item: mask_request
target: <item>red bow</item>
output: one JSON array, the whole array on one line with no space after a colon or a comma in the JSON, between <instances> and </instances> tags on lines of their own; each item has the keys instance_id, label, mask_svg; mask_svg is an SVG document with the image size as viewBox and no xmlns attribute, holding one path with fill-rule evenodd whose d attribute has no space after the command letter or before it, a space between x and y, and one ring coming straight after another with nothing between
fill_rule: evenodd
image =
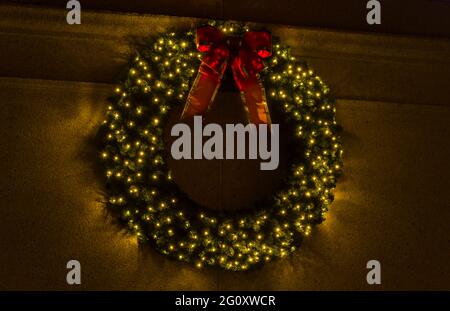
<instances>
[{"instance_id":1,"label":"red bow","mask_svg":"<svg viewBox=\"0 0 450 311\"><path fill-rule=\"evenodd\" d=\"M228 63L231 63L234 80L241 93L246 106L250 122L257 124L265 123L270 125L270 117L265 96L265 91L259 78L259 74L264 68L263 59L271 56L271 34L264 31L245 33L242 38L238 37L225 36L219 29L211 26L205 26L197 29L197 34L196 39L197 49L204 54L197 76L190 91L182 116L182 118L200 114L204 114L214 99L214 97L217 92Z\"/></svg>"}]
</instances>

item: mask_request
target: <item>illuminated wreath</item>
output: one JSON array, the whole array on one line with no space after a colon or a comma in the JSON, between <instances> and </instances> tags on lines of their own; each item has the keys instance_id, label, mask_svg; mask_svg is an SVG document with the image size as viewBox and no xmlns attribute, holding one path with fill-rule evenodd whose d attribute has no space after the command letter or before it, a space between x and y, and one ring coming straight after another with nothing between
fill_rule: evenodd
<instances>
[{"instance_id":1,"label":"illuminated wreath","mask_svg":"<svg viewBox=\"0 0 450 311\"><path fill-rule=\"evenodd\" d=\"M140 240L150 242L162 253L197 266L217 266L236 271L245 270L278 257L285 257L299 246L303 237L310 234L312 226L322 222L329 205L334 200L332 191L342 168L342 151L335 116L335 104L329 97L329 88L304 63L291 56L289 48L281 44L274 37L271 56L264 59L265 68L258 75L264 87L271 111L280 111L283 120L292 130L292 145L288 152L294 156L282 188L263 201L255 209L235 212L213 211L198 205L182 192L173 180L166 160L167 150L163 140L163 130L170 110L175 106L184 105L204 55L199 51L195 41L196 28L180 34L167 33L151 40L131 62L126 79L117 87L101 131L104 142L101 152L106 171L107 205ZM243 37L250 26L230 22L209 22L223 34Z\"/></svg>"}]
</instances>

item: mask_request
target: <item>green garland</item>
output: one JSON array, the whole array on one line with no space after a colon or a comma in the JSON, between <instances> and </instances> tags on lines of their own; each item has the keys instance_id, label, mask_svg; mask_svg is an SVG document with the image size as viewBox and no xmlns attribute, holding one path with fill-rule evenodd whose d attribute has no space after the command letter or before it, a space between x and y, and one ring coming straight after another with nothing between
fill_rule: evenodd
<instances>
[{"instance_id":1,"label":"green garland","mask_svg":"<svg viewBox=\"0 0 450 311\"><path fill-rule=\"evenodd\" d=\"M163 129L169 113L173 107L184 104L200 63L201 55L195 48L195 29L180 34L167 33L151 40L131 62L127 77L117 88L113 103L108 107L107 116L102 128L104 143L100 156L105 165L107 181L108 207L118 215L120 220L142 241L149 241L162 253L183 261L193 263L198 267L209 265L237 271L244 270L277 257L284 257L299 246L303 237L310 234L312 226L324 221L324 215L333 199L332 191L342 167L342 151L335 116L335 104L329 97L329 88L302 62L291 56L289 48L273 40L273 56L268 59L266 68L261 74L272 113L279 110L285 123L292 129L292 144L290 152L294 156L282 188L249 212L241 211L232 213L212 211L197 204L181 191L173 180L166 161L167 149L163 141ZM240 34L249 30L248 26L229 22L209 22L227 33Z\"/></svg>"}]
</instances>

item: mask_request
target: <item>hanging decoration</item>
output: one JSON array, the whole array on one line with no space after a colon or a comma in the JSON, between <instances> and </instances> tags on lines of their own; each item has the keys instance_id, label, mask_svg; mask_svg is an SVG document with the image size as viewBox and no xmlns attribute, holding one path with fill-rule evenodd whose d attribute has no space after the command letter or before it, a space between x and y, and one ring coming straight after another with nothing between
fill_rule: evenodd
<instances>
[{"instance_id":1,"label":"hanging decoration","mask_svg":"<svg viewBox=\"0 0 450 311\"><path fill-rule=\"evenodd\" d=\"M292 55L290 49L266 31L253 30L246 24L212 21L205 26L178 33L166 33L152 39L132 60L125 79L115 90L116 95L108 109L101 132L105 142L100 153L105 169L108 207L132 233L136 234L140 241L150 243L162 253L179 260L191 263L198 267L217 266L230 270L242 271L272 260L286 256L300 246L302 239L310 234L313 226L322 222L333 199L333 191L342 168L342 151L335 115L335 105L329 94L329 88L305 63ZM271 194L251 210L232 212L210 210L192 201L174 182L166 158L168 148L163 142L163 131L171 109L178 106L185 107L183 117L204 113L212 103L227 66L231 66L233 77L248 110L249 121L258 124L270 124L269 106L271 112L277 112L292 131L289 135L292 142L290 149L291 163L282 188Z\"/></svg>"}]
</instances>

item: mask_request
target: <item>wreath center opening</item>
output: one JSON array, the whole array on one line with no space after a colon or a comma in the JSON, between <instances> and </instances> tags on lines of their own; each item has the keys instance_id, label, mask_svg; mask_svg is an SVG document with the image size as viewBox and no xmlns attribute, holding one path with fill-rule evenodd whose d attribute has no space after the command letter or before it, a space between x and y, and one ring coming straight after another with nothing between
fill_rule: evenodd
<instances>
[{"instance_id":1,"label":"wreath center opening","mask_svg":"<svg viewBox=\"0 0 450 311\"><path fill-rule=\"evenodd\" d=\"M258 202L267 199L267 194L273 193L280 185L286 169L286 149L281 138L278 154L279 152L279 162L276 170L260 170L261 159L210 159L183 159L175 160L170 153L170 147L177 138L170 135L171 128L178 123L179 111L174 111L165 130L168 164L173 177L179 188L189 196L195 202L209 209L226 211L247 210L253 209ZM203 126L213 123L218 124L224 129L226 124L239 124L247 125L246 113L242 105L239 92L227 88L218 92L210 109L203 119ZM194 128L194 121L191 119L186 121L193 134ZM247 136L245 149L247 154L249 141ZM238 149L234 140L234 150ZM224 149L226 144L224 135Z\"/></svg>"}]
</instances>

